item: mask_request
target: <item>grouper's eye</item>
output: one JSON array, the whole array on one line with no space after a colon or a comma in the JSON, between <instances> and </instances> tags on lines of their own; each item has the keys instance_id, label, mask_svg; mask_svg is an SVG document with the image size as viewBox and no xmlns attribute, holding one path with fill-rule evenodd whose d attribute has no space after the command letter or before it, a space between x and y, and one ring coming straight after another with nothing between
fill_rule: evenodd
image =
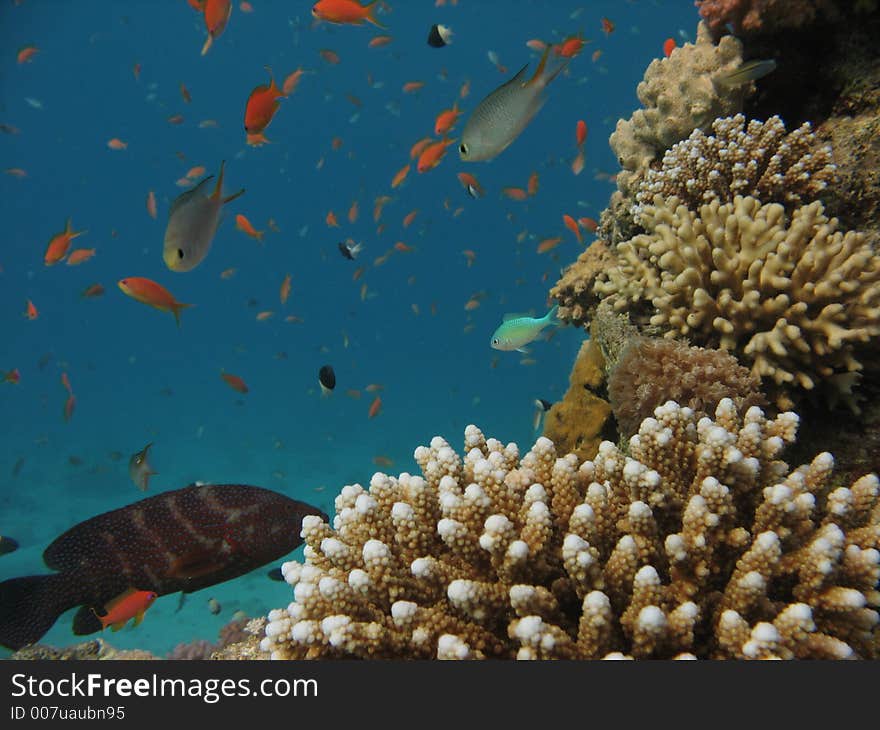
<instances>
[{"instance_id":1,"label":"grouper's eye","mask_svg":"<svg viewBox=\"0 0 880 730\"><path fill-rule=\"evenodd\" d=\"M467 144L463 143L462 143L459 148L460 154L466 156L468 153L468 149Z\"/></svg>"},{"instance_id":2,"label":"grouper's eye","mask_svg":"<svg viewBox=\"0 0 880 730\"><path fill-rule=\"evenodd\" d=\"M179 248L177 251L178 256L179 260L182 260L184 258L185 254L183 250Z\"/></svg>"}]
</instances>

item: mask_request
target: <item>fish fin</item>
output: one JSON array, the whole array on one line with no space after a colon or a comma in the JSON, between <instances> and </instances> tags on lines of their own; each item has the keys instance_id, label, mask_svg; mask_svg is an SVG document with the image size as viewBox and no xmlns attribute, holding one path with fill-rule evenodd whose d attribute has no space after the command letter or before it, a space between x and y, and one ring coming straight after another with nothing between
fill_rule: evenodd
<instances>
[{"instance_id":1,"label":"fish fin","mask_svg":"<svg viewBox=\"0 0 880 730\"><path fill-rule=\"evenodd\" d=\"M105 614L110 612L121 602L133 594L137 592L137 589L130 587L120 594L105 603L104 607L105 611Z\"/></svg>"},{"instance_id":2,"label":"fish fin","mask_svg":"<svg viewBox=\"0 0 880 730\"><path fill-rule=\"evenodd\" d=\"M52 626L60 615L72 607L85 602L83 594L89 591L88 581L76 579L70 572L14 578L0 582L0 645L14 649L38 642Z\"/></svg>"},{"instance_id":3,"label":"fish fin","mask_svg":"<svg viewBox=\"0 0 880 730\"><path fill-rule=\"evenodd\" d=\"M203 56L207 54L212 45L213 41L213 36L209 33L207 38L201 50L201 55Z\"/></svg>"},{"instance_id":4,"label":"fish fin","mask_svg":"<svg viewBox=\"0 0 880 730\"><path fill-rule=\"evenodd\" d=\"M548 75L543 83L545 87L551 83L567 66L571 62L572 58L567 58L564 62L559 65L553 72Z\"/></svg>"},{"instance_id":5,"label":"fish fin","mask_svg":"<svg viewBox=\"0 0 880 730\"><path fill-rule=\"evenodd\" d=\"M220 198L222 195L222 186L224 177L225 169L225 160L222 159L215 189L211 197L216 198Z\"/></svg>"},{"instance_id":6,"label":"fish fin","mask_svg":"<svg viewBox=\"0 0 880 730\"><path fill-rule=\"evenodd\" d=\"M223 199L222 202L224 205L234 200L244 194L247 189L243 188L235 193ZM262 240L262 232L259 236L257 236L258 240Z\"/></svg>"},{"instance_id":7,"label":"fish fin","mask_svg":"<svg viewBox=\"0 0 880 730\"><path fill-rule=\"evenodd\" d=\"M193 198L195 195L200 193L203 186L215 177L211 175L202 180L193 188L180 194L172 203L169 210L169 218L171 218L177 210L179 208Z\"/></svg>"},{"instance_id":8,"label":"fish fin","mask_svg":"<svg viewBox=\"0 0 880 730\"><path fill-rule=\"evenodd\" d=\"M365 18L366 20L377 27L383 29L387 27L379 23L374 14L378 0L374 0L364 7L366 11Z\"/></svg>"},{"instance_id":9,"label":"fish fin","mask_svg":"<svg viewBox=\"0 0 880 730\"><path fill-rule=\"evenodd\" d=\"M550 46L548 45L543 52L537 68L533 76L525 85L528 85L538 83L542 78L548 59L550 50Z\"/></svg>"},{"instance_id":10,"label":"fish fin","mask_svg":"<svg viewBox=\"0 0 880 730\"><path fill-rule=\"evenodd\" d=\"M139 626L143 620L146 611L140 610L134 617L133 626Z\"/></svg>"},{"instance_id":11,"label":"fish fin","mask_svg":"<svg viewBox=\"0 0 880 730\"><path fill-rule=\"evenodd\" d=\"M219 560L215 550L205 548L200 550L196 549L178 557L174 560L169 570L169 575L173 577L188 579L200 577L216 571L224 567L223 561Z\"/></svg>"},{"instance_id":12,"label":"fish fin","mask_svg":"<svg viewBox=\"0 0 880 730\"><path fill-rule=\"evenodd\" d=\"M556 324L560 324L560 321L557 317L558 308L558 304L554 304L543 318L546 323L551 325Z\"/></svg>"},{"instance_id":13,"label":"fish fin","mask_svg":"<svg viewBox=\"0 0 880 730\"><path fill-rule=\"evenodd\" d=\"M125 625L125 621L122 621L111 624L111 629L114 633L120 631Z\"/></svg>"},{"instance_id":14,"label":"fish fin","mask_svg":"<svg viewBox=\"0 0 880 730\"><path fill-rule=\"evenodd\" d=\"M84 605L75 613L73 621L73 633L76 635L86 635L101 631L105 628L101 617L91 605Z\"/></svg>"},{"instance_id":15,"label":"fish fin","mask_svg":"<svg viewBox=\"0 0 880 730\"><path fill-rule=\"evenodd\" d=\"M178 328L180 327L180 313L183 309L195 306L192 304L178 302L174 302L171 306Z\"/></svg>"},{"instance_id":16,"label":"fish fin","mask_svg":"<svg viewBox=\"0 0 880 730\"><path fill-rule=\"evenodd\" d=\"M505 85L517 83L521 81L524 76L529 64L527 63L515 74L516 75L509 80Z\"/></svg>"},{"instance_id":17,"label":"fish fin","mask_svg":"<svg viewBox=\"0 0 880 730\"><path fill-rule=\"evenodd\" d=\"M530 352L528 348L524 347L519 347L521 348L516 348L516 351L524 354L528 354Z\"/></svg>"},{"instance_id":18,"label":"fish fin","mask_svg":"<svg viewBox=\"0 0 880 730\"><path fill-rule=\"evenodd\" d=\"M505 313L502 317L502 322L506 322L515 319L524 318L528 318L532 317L532 313L521 313L513 312L511 313Z\"/></svg>"}]
</instances>

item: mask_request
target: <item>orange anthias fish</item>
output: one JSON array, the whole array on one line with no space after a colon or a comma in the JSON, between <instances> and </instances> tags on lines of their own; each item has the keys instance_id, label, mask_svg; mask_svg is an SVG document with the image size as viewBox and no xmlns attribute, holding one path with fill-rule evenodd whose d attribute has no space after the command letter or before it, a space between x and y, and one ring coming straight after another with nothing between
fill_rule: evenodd
<instances>
[{"instance_id":1,"label":"orange anthias fish","mask_svg":"<svg viewBox=\"0 0 880 730\"><path fill-rule=\"evenodd\" d=\"M194 305L178 302L169 291L157 283L149 279L141 277L127 277L118 282L119 288L127 295L138 301L163 311L169 311L173 313L178 326L180 326L180 312L184 309Z\"/></svg>"},{"instance_id":2,"label":"orange anthias fish","mask_svg":"<svg viewBox=\"0 0 880 730\"><path fill-rule=\"evenodd\" d=\"M437 142L432 143L425 148L419 157L417 165L417 169L419 173L423 173L436 167L445 156L447 147L453 144L456 140L444 139Z\"/></svg>"},{"instance_id":3,"label":"orange anthias fish","mask_svg":"<svg viewBox=\"0 0 880 730\"><path fill-rule=\"evenodd\" d=\"M381 397L376 396L369 408L368 414L368 418L372 418L379 414L381 409L382 403Z\"/></svg>"},{"instance_id":4,"label":"orange anthias fish","mask_svg":"<svg viewBox=\"0 0 880 730\"><path fill-rule=\"evenodd\" d=\"M158 218L157 217L157 206L155 194L151 189L148 193L146 202L146 206L148 214L154 219Z\"/></svg>"},{"instance_id":5,"label":"orange anthias fish","mask_svg":"<svg viewBox=\"0 0 880 730\"><path fill-rule=\"evenodd\" d=\"M240 393L246 393L250 391L245 381L241 377L231 374L223 372L221 375L222 379L234 390Z\"/></svg>"},{"instance_id":6,"label":"orange anthias fish","mask_svg":"<svg viewBox=\"0 0 880 730\"><path fill-rule=\"evenodd\" d=\"M676 47L676 42L674 38L670 37L664 41L663 48L664 56L668 58Z\"/></svg>"},{"instance_id":7,"label":"orange anthias fish","mask_svg":"<svg viewBox=\"0 0 880 730\"><path fill-rule=\"evenodd\" d=\"M77 249L71 252L67 259L67 265L72 266L78 265L87 261L95 255L95 248L90 249Z\"/></svg>"},{"instance_id":8,"label":"orange anthias fish","mask_svg":"<svg viewBox=\"0 0 880 730\"><path fill-rule=\"evenodd\" d=\"M201 55L205 55L212 45L214 39L219 37L224 31L232 10L232 5L231 0L204 0L201 7L208 36L201 51Z\"/></svg>"},{"instance_id":9,"label":"orange anthias fish","mask_svg":"<svg viewBox=\"0 0 880 730\"><path fill-rule=\"evenodd\" d=\"M315 18L329 22L340 24L350 24L359 25L366 21L379 27L384 28L376 19L374 15L376 5L378 0L374 0L364 7L355 0L319 0L314 5L311 12Z\"/></svg>"},{"instance_id":10,"label":"orange anthias fish","mask_svg":"<svg viewBox=\"0 0 880 730\"><path fill-rule=\"evenodd\" d=\"M25 46L20 49L17 54L17 63L22 64L31 61L33 57L39 50L36 46L31 45Z\"/></svg>"},{"instance_id":11,"label":"orange anthias fish","mask_svg":"<svg viewBox=\"0 0 880 730\"><path fill-rule=\"evenodd\" d=\"M288 273L285 277L281 285L279 295L280 293L280 300L282 304L285 304L290 294L291 290L291 275Z\"/></svg>"},{"instance_id":12,"label":"orange anthias fish","mask_svg":"<svg viewBox=\"0 0 880 730\"><path fill-rule=\"evenodd\" d=\"M134 619L135 627L140 624L146 611L158 597L158 593L151 591L143 591L131 588L105 605L105 613L101 615L91 609L100 622L102 630L110 626L114 632L123 628L129 620Z\"/></svg>"},{"instance_id":13,"label":"orange anthias fish","mask_svg":"<svg viewBox=\"0 0 880 730\"><path fill-rule=\"evenodd\" d=\"M72 240L77 237L84 234L86 231L75 232L72 230L71 219L68 219L65 230L53 236L48 245L44 257L44 262L47 267L58 263L65 258Z\"/></svg>"},{"instance_id":14,"label":"orange anthias fish","mask_svg":"<svg viewBox=\"0 0 880 730\"><path fill-rule=\"evenodd\" d=\"M459 116L463 113L458 110L456 99L452 108L440 112L435 121L435 135L442 137L447 135L455 125Z\"/></svg>"},{"instance_id":15,"label":"orange anthias fish","mask_svg":"<svg viewBox=\"0 0 880 730\"><path fill-rule=\"evenodd\" d=\"M266 67L270 74L270 85L259 85L253 89L246 104L244 123L245 130L247 134L247 143L252 146L258 146L267 142L263 132L272 120L280 105L277 99L285 97L284 92L276 85L270 69Z\"/></svg>"},{"instance_id":16,"label":"orange anthias fish","mask_svg":"<svg viewBox=\"0 0 880 730\"><path fill-rule=\"evenodd\" d=\"M298 68L287 76L283 82L282 91L284 96L288 96L295 91L304 72L303 68Z\"/></svg>"},{"instance_id":17,"label":"orange anthias fish","mask_svg":"<svg viewBox=\"0 0 880 730\"><path fill-rule=\"evenodd\" d=\"M26 309L24 315L30 320L34 320L38 318L39 314L37 308L30 299L27 300Z\"/></svg>"},{"instance_id":18,"label":"orange anthias fish","mask_svg":"<svg viewBox=\"0 0 880 730\"><path fill-rule=\"evenodd\" d=\"M403 183L407 176L410 170L410 165L408 164L403 167L394 175L391 185L392 189L396 188Z\"/></svg>"},{"instance_id":19,"label":"orange anthias fish","mask_svg":"<svg viewBox=\"0 0 880 730\"><path fill-rule=\"evenodd\" d=\"M86 288L81 295L82 298L92 298L102 296L105 292L104 287L99 283L94 283Z\"/></svg>"},{"instance_id":20,"label":"orange anthias fish","mask_svg":"<svg viewBox=\"0 0 880 730\"><path fill-rule=\"evenodd\" d=\"M567 214L563 214L563 221L565 225L576 237L579 243L583 243L582 237L577 221L571 216Z\"/></svg>"},{"instance_id":21,"label":"orange anthias fish","mask_svg":"<svg viewBox=\"0 0 880 730\"><path fill-rule=\"evenodd\" d=\"M261 243L263 239L265 232L264 230L256 230L247 218L242 214L237 214L235 218L236 224L236 228Z\"/></svg>"}]
</instances>

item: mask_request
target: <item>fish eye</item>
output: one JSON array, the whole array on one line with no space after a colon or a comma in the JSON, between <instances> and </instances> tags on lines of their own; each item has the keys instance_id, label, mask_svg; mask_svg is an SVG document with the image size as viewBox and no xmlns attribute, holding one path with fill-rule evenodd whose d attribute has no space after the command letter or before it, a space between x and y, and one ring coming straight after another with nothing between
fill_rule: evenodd
<instances>
[{"instance_id":1,"label":"fish eye","mask_svg":"<svg viewBox=\"0 0 880 730\"><path fill-rule=\"evenodd\" d=\"M463 155L467 155L468 153L468 148L466 144L462 143L459 148L460 153Z\"/></svg>"},{"instance_id":2,"label":"fish eye","mask_svg":"<svg viewBox=\"0 0 880 730\"><path fill-rule=\"evenodd\" d=\"M494 345L500 344L499 343L499 339L497 338L493 338L492 343Z\"/></svg>"},{"instance_id":3,"label":"fish eye","mask_svg":"<svg viewBox=\"0 0 880 730\"><path fill-rule=\"evenodd\" d=\"M183 250L184 249L178 248L177 252L178 256L179 259L182 260L184 258L185 254Z\"/></svg>"}]
</instances>

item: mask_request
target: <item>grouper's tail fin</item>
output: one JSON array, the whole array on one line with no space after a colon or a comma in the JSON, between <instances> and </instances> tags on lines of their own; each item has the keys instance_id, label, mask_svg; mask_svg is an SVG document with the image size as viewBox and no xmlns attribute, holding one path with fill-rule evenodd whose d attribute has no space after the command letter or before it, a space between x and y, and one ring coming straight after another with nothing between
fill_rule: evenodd
<instances>
[{"instance_id":1,"label":"grouper's tail fin","mask_svg":"<svg viewBox=\"0 0 880 730\"><path fill-rule=\"evenodd\" d=\"M0 645L16 650L39 641L52 626L61 614L84 601L81 595L82 582L65 573L15 578L0 582Z\"/></svg>"}]
</instances>

